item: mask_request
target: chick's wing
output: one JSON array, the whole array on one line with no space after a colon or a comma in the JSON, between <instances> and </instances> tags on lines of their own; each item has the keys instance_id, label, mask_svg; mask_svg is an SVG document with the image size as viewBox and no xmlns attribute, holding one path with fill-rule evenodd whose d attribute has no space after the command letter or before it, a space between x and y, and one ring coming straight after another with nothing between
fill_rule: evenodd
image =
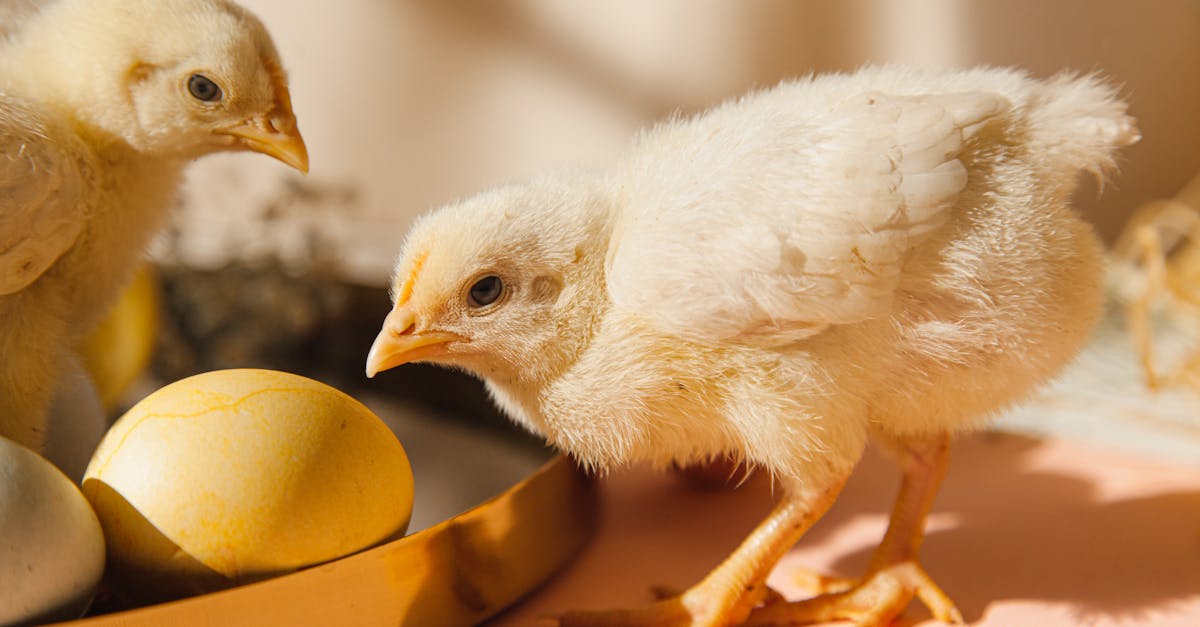
<instances>
[{"instance_id":1,"label":"chick's wing","mask_svg":"<svg viewBox=\"0 0 1200 627\"><path fill-rule=\"evenodd\" d=\"M945 223L968 179L967 170L958 157L966 139L989 118L1009 108L1006 98L985 92L903 97L870 92L820 108L790 101L786 92L735 102L699 119L669 124L643 137L619 178L621 206L608 261L608 286L615 306L636 310L662 331L703 342L739 338L759 343L780 344L810 336L832 325L853 323L886 314L909 251Z\"/></svg>"},{"instance_id":2,"label":"chick's wing","mask_svg":"<svg viewBox=\"0 0 1200 627\"><path fill-rule=\"evenodd\" d=\"M0 296L22 290L49 268L78 238L84 222L79 200L82 188L81 161L82 155L78 140L73 134L49 122L31 106L0 91Z\"/></svg>"}]
</instances>

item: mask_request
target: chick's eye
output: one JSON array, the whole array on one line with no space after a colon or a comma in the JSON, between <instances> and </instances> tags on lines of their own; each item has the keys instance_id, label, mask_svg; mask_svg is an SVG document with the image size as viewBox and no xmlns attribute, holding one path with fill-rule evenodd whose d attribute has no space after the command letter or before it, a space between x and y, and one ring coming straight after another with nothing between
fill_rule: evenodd
<instances>
[{"instance_id":1,"label":"chick's eye","mask_svg":"<svg viewBox=\"0 0 1200 627\"><path fill-rule=\"evenodd\" d=\"M190 94L197 99L206 102L216 102L222 99L222 91L216 83L207 77L201 74L194 74L189 77L187 86Z\"/></svg>"},{"instance_id":2,"label":"chick's eye","mask_svg":"<svg viewBox=\"0 0 1200 627\"><path fill-rule=\"evenodd\" d=\"M483 278L474 283L470 289L468 295L468 303L471 307L480 308L491 304L498 300L503 291L503 284L499 277L491 275Z\"/></svg>"}]
</instances>

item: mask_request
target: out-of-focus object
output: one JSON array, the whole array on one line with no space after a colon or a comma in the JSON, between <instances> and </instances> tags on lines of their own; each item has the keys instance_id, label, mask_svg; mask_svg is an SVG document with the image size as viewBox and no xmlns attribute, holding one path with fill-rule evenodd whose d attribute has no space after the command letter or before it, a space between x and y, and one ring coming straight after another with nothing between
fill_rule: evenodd
<instances>
[{"instance_id":1,"label":"out-of-focus object","mask_svg":"<svg viewBox=\"0 0 1200 627\"><path fill-rule=\"evenodd\" d=\"M104 570L105 556L104 538L95 515L75 484L50 462L10 440L0 437L0 626L69 619L79 616L87 607Z\"/></svg>"},{"instance_id":2,"label":"out-of-focus object","mask_svg":"<svg viewBox=\"0 0 1200 627\"><path fill-rule=\"evenodd\" d=\"M170 384L145 398L126 413L106 435L86 472L82 489L97 511L109 546L111 566L129 596L146 600L164 599L231 587L341 557L403 534L411 514L413 494L412 474L406 454L391 430L360 402L329 386L297 375L267 370L226 370L202 374Z\"/></svg>"},{"instance_id":3,"label":"out-of-focus object","mask_svg":"<svg viewBox=\"0 0 1200 627\"><path fill-rule=\"evenodd\" d=\"M313 626L342 625L425 627L429 626L464 627L480 623L528 594L573 558L592 535L597 497L592 484L569 459L558 457L534 474L497 497L425 530L334 562L253 585L153 607L91 618L86 627L206 627L217 624Z\"/></svg>"},{"instance_id":4,"label":"out-of-focus object","mask_svg":"<svg viewBox=\"0 0 1200 627\"><path fill-rule=\"evenodd\" d=\"M116 304L85 340L79 350L106 412L114 410L124 394L142 373L150 362L160 322L160 296L154 272L148 264L139 268L130 284L126 287Z\"/></svg>"},{"instance_id":5,"label":"out-of-focus object","mask_svg":"<svg viewBox=\"0 0 1200 627\"><path fill-rule=\"evenodd\" d=\"M1155 390L1179 381L1200 389L1200 351L1193 346L1187 355L1174 355L1176 363L1165 366L1160 364L1154 327L1164 325L1164 321L1195 340L1200 334L1200 175L1196 175L1174 198L1148 202L1137 209L1112 251L1109 276L1110 288L1125 304L1127 321L1148 386ZM1176 336L1175 342L1184 341Z\"/></svg>"},{"instance_id":6,"label":"out-of-focus object","mask_svg":"<svg viewBox=\"0 0 1200 627\"><path fill-rule=\"evenodd\" d=\"M108 420L95 386L88 372L75 357L70 357L64 363L47 416L45 441L42 454L78 484L81 480L95 450L108 428Z\"/></svg>"}]
</instances>

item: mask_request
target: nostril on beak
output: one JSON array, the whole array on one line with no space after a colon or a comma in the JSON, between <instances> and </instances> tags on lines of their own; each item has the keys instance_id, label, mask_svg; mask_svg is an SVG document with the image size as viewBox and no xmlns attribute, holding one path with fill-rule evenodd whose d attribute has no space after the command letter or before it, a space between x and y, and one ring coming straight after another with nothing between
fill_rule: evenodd
<instances>
[{"instance_id":1,"label":"nostril on beak","mask_svg":"<svg viewBox=\"0 0 1200 627\"><path fill-rule=\"evenodd\" d=\"M284 114L276 114L268 117L266 121L268 131L274 133L288 133L295 129L295 119L291 116Z\"/></svg>"},{"instance_id":2,"label":"nostril on beak","mask_svg":"<svg viewBox=\"0 0 1200 627\"><path fill-rule=\"evenodd\" d=\"M415 325L410 325L402 330L397 330L393 329L391 334L395 337L400 337L415 334Z\"/></svg>"}]
</instances>

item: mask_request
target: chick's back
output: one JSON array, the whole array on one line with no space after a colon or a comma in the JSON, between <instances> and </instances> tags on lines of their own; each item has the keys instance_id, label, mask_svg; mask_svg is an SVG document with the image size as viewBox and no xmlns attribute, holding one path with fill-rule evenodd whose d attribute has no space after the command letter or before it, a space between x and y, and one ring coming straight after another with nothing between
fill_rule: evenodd
<instances>
[{"instance_id":1,"label":"chick's back","mask_svg":"<svg viewBox=\"0 0 1200 627\"><path fill-rule=\"evenodd\" d=\"M982 69L953 73L926 73L891 66L795 81L736 100L695 118L670 121L646 133L611 179L617 214L605 272L612 306L592 343L560 388L605 397L601 389L635 390L636 399L604 398L604 406L615 409L602 428L626 436L614 445L595 428L575 424L564 437L587 449L611 448L611 458L688 459L732 451L788 476L812 475L814 462L834 471L854 461L871 429L902 436L963 430L1024 396L1063 366L1085 341L1100 309L1100 245L1092 229L1068 204L1080 170L1102 173L1113 166L1114 150L1139 138L1114 89L1095 76L1066 75L1039 81L1013 70Z\"/></svg>"}]
</instances>

